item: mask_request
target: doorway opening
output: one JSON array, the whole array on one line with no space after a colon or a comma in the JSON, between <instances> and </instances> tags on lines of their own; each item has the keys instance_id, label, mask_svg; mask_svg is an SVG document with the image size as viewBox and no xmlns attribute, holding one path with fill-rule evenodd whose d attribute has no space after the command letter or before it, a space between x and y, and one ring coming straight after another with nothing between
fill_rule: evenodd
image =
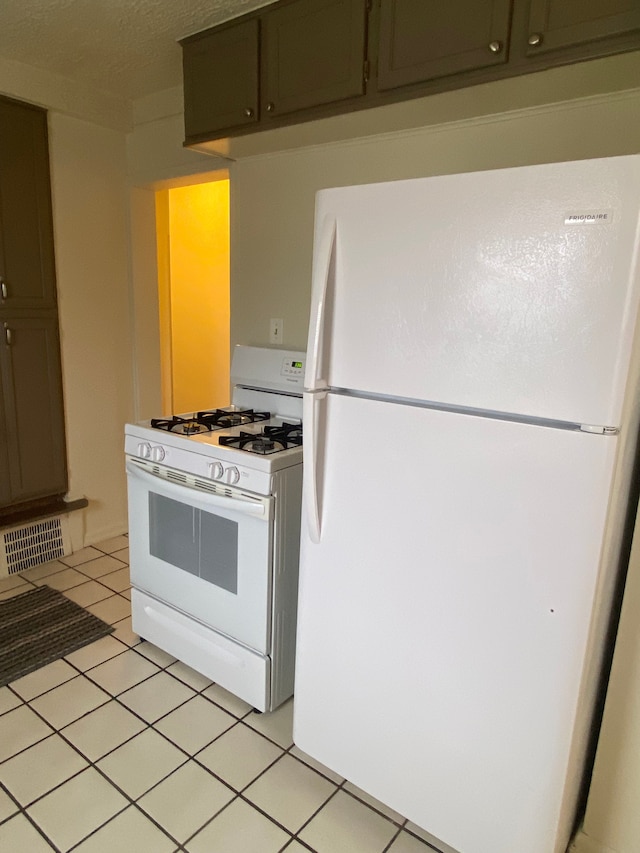
<instances>
[{"instance_id":1,"label":"doorway opening","mask_svg":"<svg viewBox=\"0 0 640 853\"><path fill-rule=\"evenodd\" d=\"M229 242L229 176L223 171L217 180L156 191L156 214L162 398L163 413L189 413L227 404L229 399L230 339L230 307L229 284L230 249Z\"/></svg>"}]
</instances>

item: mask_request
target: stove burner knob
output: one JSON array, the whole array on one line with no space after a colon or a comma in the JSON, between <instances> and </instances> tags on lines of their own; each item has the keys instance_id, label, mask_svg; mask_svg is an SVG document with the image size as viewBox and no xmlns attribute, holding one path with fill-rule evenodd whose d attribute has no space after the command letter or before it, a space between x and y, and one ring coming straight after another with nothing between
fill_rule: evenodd
<instances>
[{"instance_id":1,"label":"stove burner knob","mask_svg":"<svg viewBox=\"0 0 640 853\"><path fill-rule=\"evenodd\" d=\"M154 446L151 451L151 457L153 461L158 462L162 462L165 457L165 449L161 446Z\"/></svg>"},{"instance_id":2,"label":"stove burner knob","mask_svg":"<svg viewBox=\"0 0 640 853\"><path fill-rule=\"evenodd\" d=\"M138 456L142 458L151 458L151 445L147 442L142 442L138 444Z\"/></svg>"},{"instance_id":3,"label":"stove burner knob","mask_svg":"<svg viewBox=\"0 0 640 853\"><path fill-rule=\"evenodd\" d=\"M231 485L238 483L240 476L238 469L234 465L226 469L226 482Z\"/></svg>"},{"instance_id":4,"label":"stove burner knob","mask_svg":"<svg viewBox=\"0 0 640 853\"><path fill-rule=\"evenodd\" d=\"M224 474L224 470L223 466L220 462L216 461L209 464L210 477L215 480L220 480Z\"/></svg>"}]
</instances>

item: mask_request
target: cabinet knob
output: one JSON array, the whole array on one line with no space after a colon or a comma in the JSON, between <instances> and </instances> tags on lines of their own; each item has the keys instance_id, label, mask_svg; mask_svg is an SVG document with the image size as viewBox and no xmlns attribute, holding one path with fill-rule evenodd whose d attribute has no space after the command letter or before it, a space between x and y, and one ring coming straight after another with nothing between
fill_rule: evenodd
<instances>
[{"instance_id":1,"label":"cabinet knob","mask_svg":"<svg viewBox=\"0 0 640 853\"><path fill-rule=\"evenodd\" d=\"M12 332L7 323L4 323L5 336L6 344L7 346L11 346L12 342Z\"/></svg>"},{"instance_id":2,"label":"cabinet knob","mask_svg":"<svg viewBox=\"0 0 640 853\"><path fill-rule=\"evenodd\" d=\"M275 106L273 102L269 102L266 107L267 112L272 112L275 110Z\"/></svg>"},{"instance_id":3,"label":"cabinet knob","mask_svg":"<svg viewBox=\"0 0 640 853\"><path fill-rule=\"evenodd\" d=\"M534 33L529 36L528 41L529 46L537 46L541 44L543 40L542 34L538 33Z\"/></svg>"},{"instance_id":4,"label":"cabinet knob","mask_svg":"<svg viewBox=\"0 0 640 853\"><path fill-rule=\"evenodd\" d=\"M0 277L0 296L3 301L8 298L8 289L6 283L3 278Z\"/></svg>"},{"instance_id":5,"label":"cabinet knob","mask_svg":"<svg viewBox=\"0 0 640 853\"><path fill-rule=\"evenodd\" d=\"M244 109L244 115L247 117L252 117L254 114L254 109L250 107L248 107Z\"/></svg>"},{"instance_id":6,"label":"cabinet knob","mask_svg":"<svg viewBox=\"0 0 640 853\"><path fill-rule=\"evenodd\" d=\"M489 43L488 47L491 52L498 55L502 50L502 43L496 40Z\"/></svg>"}]
</instances>

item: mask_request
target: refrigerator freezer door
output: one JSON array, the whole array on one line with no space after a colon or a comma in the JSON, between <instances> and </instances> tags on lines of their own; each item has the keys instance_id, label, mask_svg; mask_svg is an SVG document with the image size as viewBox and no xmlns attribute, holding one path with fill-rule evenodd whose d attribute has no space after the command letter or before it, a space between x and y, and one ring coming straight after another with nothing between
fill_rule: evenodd
<instances>
[{"instance_id":1,"label":"refrigerator freezer door","mask_svg":"<svg viewBox=\"0 0 640 853\"><path fill-rule=\"evenodd\" d=\"M329 394L315 405L326 410L317 414L323 435L323 473L318 472L320 543L312 543L303 511L303 522L294 728L294 740L300 748L463 853L551 853L568 829L559 822L598 574L601 541L617 439ZM376 454L356 427L394 417L401 409L402 441L382 441Z\"/></svg>"},{"instance_id":2,"label":"refrigerator freezer door","mask_svg":"<svg viewBox=\"0 0 640 853\"><path fill-rule=\"evenodd\" d=\"M607 159L527 167L326 190L317 194L314 274L307 387L321 387L323 379L332 387L588 424L619 425L640 289L637 261L639 235L640 155Z\"/></svg>"}]
</instances>

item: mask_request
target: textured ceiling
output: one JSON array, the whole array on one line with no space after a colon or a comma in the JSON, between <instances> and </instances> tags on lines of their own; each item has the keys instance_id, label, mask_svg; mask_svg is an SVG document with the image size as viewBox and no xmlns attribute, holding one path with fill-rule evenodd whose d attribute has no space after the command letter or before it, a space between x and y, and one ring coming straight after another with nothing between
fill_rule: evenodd
<instances>
[{"instance_id":1,"label":"textured ceiling","mask_svg":"<svg viewBox=\"0 0 640 853\"><path fill-rule=\"evenodd\" d=\"M129 100L181 84L181 51L177 39L269 3L274 0L0 0L0 58L23 63L75 80Z\"/></svg>"}]
</instances>

